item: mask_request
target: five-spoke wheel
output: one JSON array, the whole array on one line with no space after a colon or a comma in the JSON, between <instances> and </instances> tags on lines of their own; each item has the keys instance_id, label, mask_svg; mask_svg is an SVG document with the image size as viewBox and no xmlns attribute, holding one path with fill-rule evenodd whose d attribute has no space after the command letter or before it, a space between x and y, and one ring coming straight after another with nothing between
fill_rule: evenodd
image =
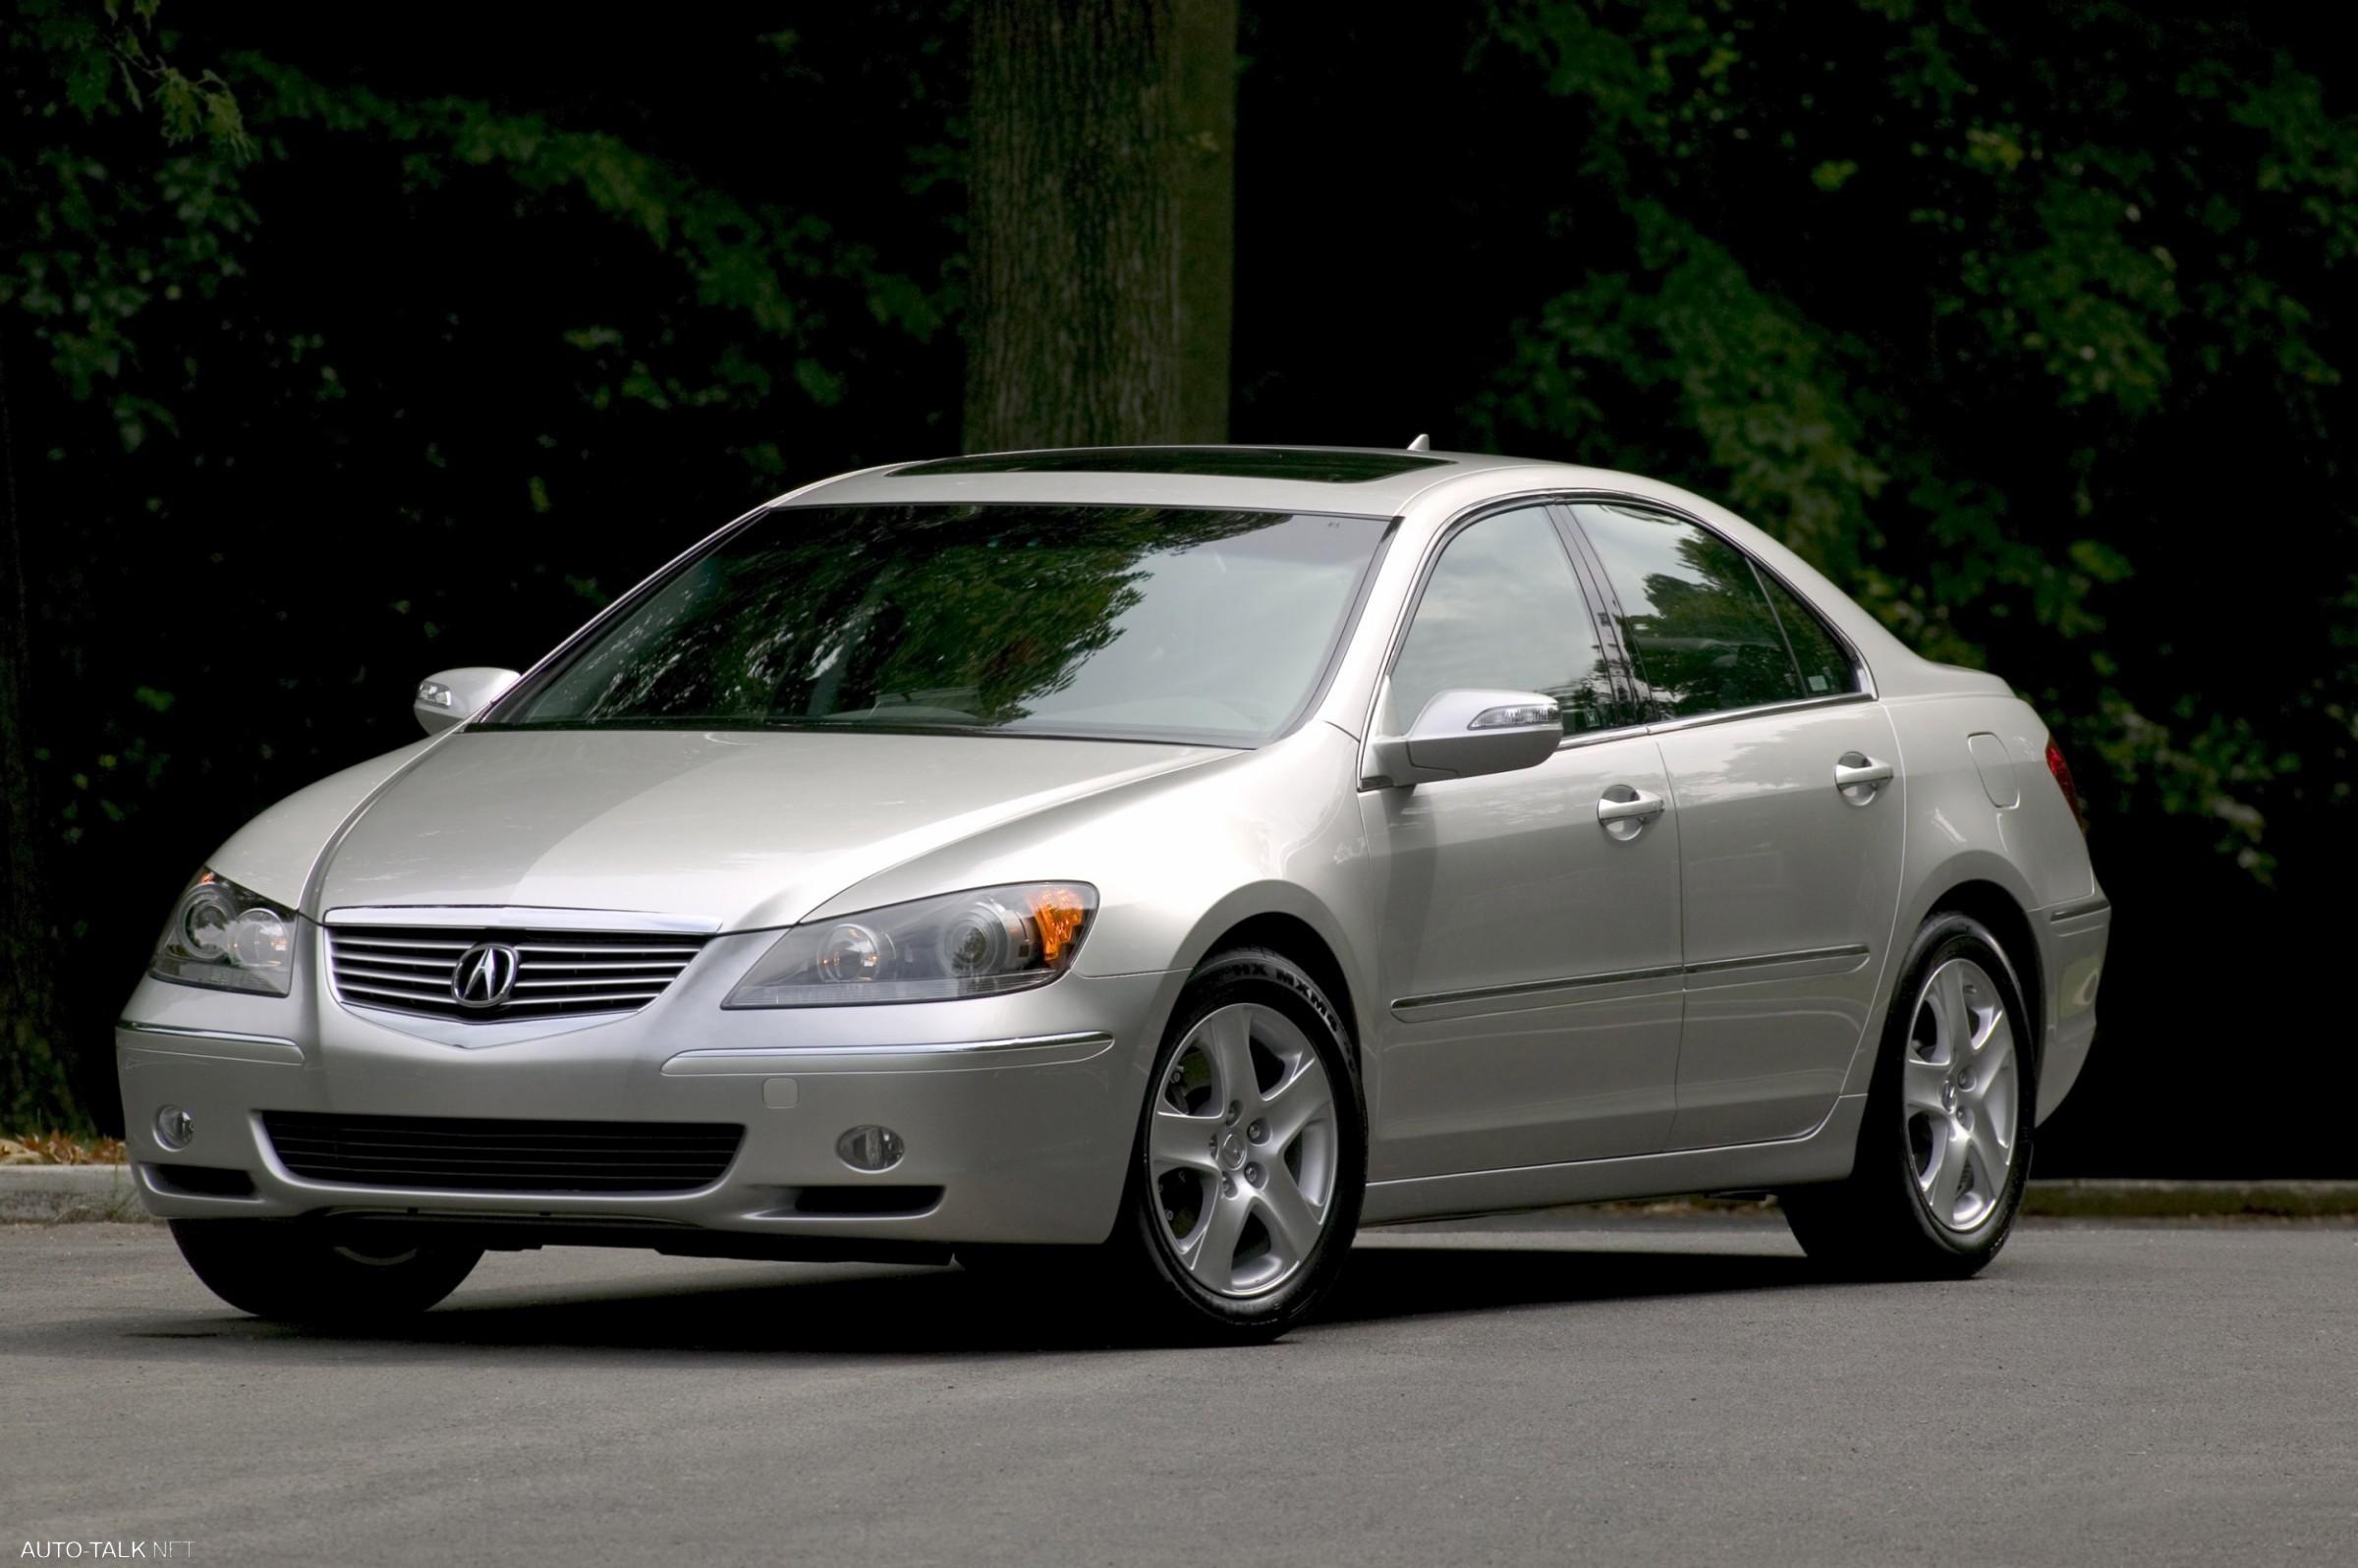
<instances>
[{"instance_id":1,"label":"five-spoke wheel","mask_svg":"<svg viewBox=\"0 0 2358 1568\"><path fill-rule=\"evenodd\" d=\"M1356 1230L1365 1171L1364 1110L1346 1027L1327 996L1300 967L1270 951L1241 948L1202 965L1183 994L1153 1067L1131 1187L1131 1233L1164 1301L1198 1329L1232 1338L1268 1338L1299 1320L1333 1279Z\"/></svg>"},{"instance_id":2,"label":"five-spoke wheel","mask_svg":"<svg viewBox=\"0 0 2358 1568\"><path fill-rule=\"evenodd\" d=\"M1907 1047L1902 1056L1901 1096L1918 1190L1930 1218L1952 1232L1968 1234L1987 1220L2006 1191L2013 1166L2020 1116L2020 1093L2012 1024L1994 978L1972 958L1955 957L1937 966L1920 987Z\"/></svg>"},{"instance_id":3,"label":"five-spoke wheel","mask_svg":"<svg viewBox=\"0 0 2358 1568\"><path fill-rule=\"evenodd\" d=\"M1238 1001L1204 1016L1180 1043L1162 1077L1148 1124L1148 1172L1170 1254L1198 1284L1220 1296L1242 1298L1275 1289L1297 1274L1319 1246L1335 1191L1337 1139L1335 1101L1328 1075L1306 1032L1270 1005Z\"/></svg>"},{"instance_id":4,"label":"five-spoke wheel","mask_svg":"<svg viewBox=\"0 0 2358 1568\"><path fill-rule=\"evenodd\" d=\"M1961 913L1942 913L1929 920L1911 944L1885 1029L1852 1173L1842 1182L1789 1189L1778 1194L1793 1231L1812 1258L1849 1271L1890 1276L1961 1277L1978 1271L1995 1256L2009 1231L2027 1175L2034 1078L2027 1012L2005 952L1989 928Z\"/></svg>"}]
</instances>

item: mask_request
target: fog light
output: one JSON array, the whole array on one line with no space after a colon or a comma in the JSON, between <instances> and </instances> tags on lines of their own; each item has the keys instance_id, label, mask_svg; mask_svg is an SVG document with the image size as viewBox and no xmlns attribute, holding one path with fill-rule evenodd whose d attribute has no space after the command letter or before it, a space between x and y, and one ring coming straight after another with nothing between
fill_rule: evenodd
<instances>
[{"instance_id":1,"label":"fog light","mask_svg":"<svg viewBox=\"0 0 2358 1568\"><path fill-rule=\"evenodd\" d=\"M177 1151L186 1148L193 1138L194 1130L193 1117L183 1108L171 1104L158 1109L153 1124L154 1135L159 1145L167 1150Z\"/></svg>"},{"instance_id":2,"label":"fog light","mask_svg":"<svg viewBox=\"0 0 2358 1568\"><path fill-rule=\"evenodd\" d=\"M880 1171L891 1168L901 1160L905 1151L905 1145L900 1135L890 1129L874 1125L865 1125L850 1129L839 1138L836 1148L840 1158L851 1168L864 1171Z\"/></svg>"}]
</instances>

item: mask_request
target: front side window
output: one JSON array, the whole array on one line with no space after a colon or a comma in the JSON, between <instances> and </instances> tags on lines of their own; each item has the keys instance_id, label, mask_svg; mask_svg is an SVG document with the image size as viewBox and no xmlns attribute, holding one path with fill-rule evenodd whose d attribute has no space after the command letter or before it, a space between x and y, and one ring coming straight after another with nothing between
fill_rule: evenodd
<instances>
[{"instance_id":1,"label":"front side window","mask_svg":"<svg viewBox=\"0 0 2358 1568\"><path fill-rule=\"evenodd\" d=\"M878 728L1073 735L1254 746L1281 735L1313 696L1388 526L1381 518L1140 507L1033 505L778 508L728 533L487 714L482 728Z\"/></svg>"},{"instance_id":2,"label":"front side window","mask_svg":"<svg viewBox=\"0 0 2358 1568\"><path fill-rule=\"evenodd\" d=\"M1638 507L1606 503L1581 503L1572 510L1602 564L1621 612L1623 640L1638 675L1650 692L1654 719L1684 717L1798 700L1806 693L1774 612L1746 554L1692 522Z\"/></svg>"},{"instance_id":3,"label":"front side window","mask_svg":"<svg viewBox=\"0 0 2358 1568\"><path fill-rule=\"evenodd\" d=\"M1389 714L1379 721L1384 733L1403 734L1434 695L1444 690L1489 688L1543 693L1557 699L1567 735L1607 728L1619 722L1597 629L1546 507L1535 506L1497 514L1471 525L1448 542L1429 580L1390 678Z\"/></svg>"}]
</instances>

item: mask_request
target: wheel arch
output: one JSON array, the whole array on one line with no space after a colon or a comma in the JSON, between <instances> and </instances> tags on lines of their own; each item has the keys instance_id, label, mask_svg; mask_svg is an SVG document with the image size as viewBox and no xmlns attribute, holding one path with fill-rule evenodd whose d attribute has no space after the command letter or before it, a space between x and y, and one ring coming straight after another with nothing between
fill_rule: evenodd
<instances>
[{"instance_id":1,"label":"wheel arch","mask_svg":"<svg viewBox=\"0 0 2358 1568\"><path fill-rule=\"evenodd\" d=\"M1977 921L1997 937L2001 952L2015 970L2015 987L2030 1015L2025 1033L2034 1058L2034 1076L2044 1060L2046 1037L2046 992L2043 958L2029 915L2015 895L2000 883L1977 877L1956 882L1932 900L1918 925L1941 914L1956 913Z\"/></svg>"},{"instance_id":2,"label":"wheel arch","mask_svg":"<svg viewBox=\"0 0 2358 1568\"><path fill-rule=\"evenodd\" d=\"M1216 954L1239 947L1262 947L1275 952L1299 966L1324 991L1343 1022L1354 1059L1365 1067L1364 1033L1355 996L1346 972L1329 941L1308 921L1295 914L1271 911L1250 915L1234 922L1196 947L1194 960L1198 965Z\"/></svg>"}]
</instances>

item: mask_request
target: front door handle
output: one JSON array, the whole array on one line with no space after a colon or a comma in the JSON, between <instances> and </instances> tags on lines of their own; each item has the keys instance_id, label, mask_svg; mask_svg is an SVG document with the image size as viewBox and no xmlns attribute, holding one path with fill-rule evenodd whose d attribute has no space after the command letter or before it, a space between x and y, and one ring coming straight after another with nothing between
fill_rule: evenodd
<instances>
[{"instance_id":1,"label":"front door handle","mask_svg":"<svg viewBox=\"0 0 2358 1568\"><path fill-rule=\"evenodd\" d=\"M1855 805L1867 805L1875 799L1881 786L1894 778L1895 770L1891 763L1878 760L1854 751L1845 754L1835 761L1833 770L1835 787L1844 799Z\"/></svg>"},{"instance_id":2,"label":"front door handle","mask_svg":"<svg viewBox=\"0 0 2358 1568\"><path fill-rule=\"evenodd\" d=\"M1657 795L1620 785L1621 795L1609 793L1600 799L1597 808L1598 818L1602 822L1633 818L1645 818L1659 814L1664 809L1663 799Z\"/></svg>"},{"instance_id":3,"label":"front door handle","mask_svg":"<svg viewBox=\"0 0 2358 1568\"><path fill-rule=\"evenodd\" d=\"M1625 785L1616 785L1609 788L1597 803L1597 818L1610 836L1624 840L1635 838L1650 820L1663 812L1665 803L1660 796Z\"/></svg>"}]
</instances>

